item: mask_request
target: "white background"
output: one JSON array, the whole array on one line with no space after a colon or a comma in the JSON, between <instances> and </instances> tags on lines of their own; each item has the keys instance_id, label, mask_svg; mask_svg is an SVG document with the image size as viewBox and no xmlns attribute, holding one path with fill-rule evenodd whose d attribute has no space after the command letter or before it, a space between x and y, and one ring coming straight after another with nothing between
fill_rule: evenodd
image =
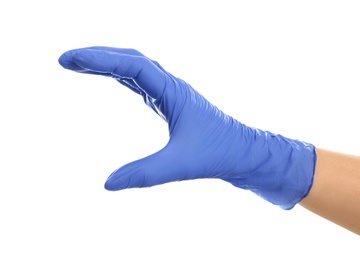
<instances>
[{"instance_id":1,"label":"white background","mask_svg":"<svg viewBox=\"0 0 360 260\"><path fill-rule=\"evenodd\" d=\"M359 96L360 76L360 4L356 1L176 1L88 1L38 1L3 1L0 5L1 46L0 107L1 126L0 131L0 259L264 259L359 259L360 237L298 206L289 211L284 211L252 194L219 180L198 180L166 184L150 188L108 192L103 187L105 180L112 171L125 164L161 149L168 142L167 124L144 104L141 97L109 78L79 74L63 69L57 62L58 57L69 49L99 45L137 49L158 62L173 74L185 80L222 110L248 125L312 143L318 147L360 155Z\"/></svg>"}]
</instances>

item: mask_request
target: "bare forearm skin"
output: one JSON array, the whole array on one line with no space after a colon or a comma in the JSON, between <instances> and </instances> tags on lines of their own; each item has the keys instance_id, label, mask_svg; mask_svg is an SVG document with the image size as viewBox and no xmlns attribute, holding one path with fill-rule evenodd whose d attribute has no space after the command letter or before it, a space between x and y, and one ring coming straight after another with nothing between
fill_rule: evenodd
<instances>
[{"instance_id":1,"label":"bare forearm skin","mask_svg":"<svg viewBox=\"0 0 360 260\"><path fill-rule=\"evenodd\" d=\"M317 161L313 186L308 196L302 200L299 204L305 208L324 218L337 224L359 235L360 235L360 157L321 149L317 149Z\"/></svg>"}]
</instances>

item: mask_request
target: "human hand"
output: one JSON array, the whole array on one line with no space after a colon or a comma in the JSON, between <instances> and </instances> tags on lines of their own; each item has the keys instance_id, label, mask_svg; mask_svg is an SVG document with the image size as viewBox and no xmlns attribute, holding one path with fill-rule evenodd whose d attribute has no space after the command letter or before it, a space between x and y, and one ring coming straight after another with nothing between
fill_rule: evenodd
<instances>
[{"instance_id":1,"label":"human hand","mask_svg":"<svg viewBox=\"0 0 360 260\"><path fill-rule=\"evenodd\" d=\"M104 185L107 190L118 190L137 187L147 187L177 181L205 178L217 178L228 182L239 188L250 190L268 201L285 209L290 209L307 195L312 185L316 158L315 147L310 144L295 140L247 126L221 111L207 100L187 83L169 73L156 62L148 58L136 50L106 47L91 47L66 51L59 59L59 63L65 68L76 72L106 76L113 78L143 97L145 102L168 123L169 135L169 141L164 148L146 157L122 166L111 174Z\"/></svg>"}]
</instances>

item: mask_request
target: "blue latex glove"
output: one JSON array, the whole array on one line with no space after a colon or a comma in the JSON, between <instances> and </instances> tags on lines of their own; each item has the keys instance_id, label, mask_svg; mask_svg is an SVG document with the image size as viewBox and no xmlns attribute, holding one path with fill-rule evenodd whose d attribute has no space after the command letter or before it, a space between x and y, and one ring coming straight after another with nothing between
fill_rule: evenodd
<instances>
[{"instance_id":1,"label":"blue latex glove","mask_svg":"<svg viewBox=\"0 0 360 260\"><path fill-rule=\"evenodd\" d=\"M250 190L266 200L285 209L291 209L308 194L312 186L316 160L316 150L313 145L258 129L246 126L223 112L213 105L183 80L177 78L165 70L156 62L146 57L136 50L105 47L91 47L71 50L60 56L59 63L65 68L78 72L111 77L142 96L146 104L167 121L170 136L169 141L163 149L149 156L130 163L121 167L110 175L105 184L105 188L109 190L118 190L137 187L148 187L169 182L202 178L217 178L228 182L239 188Z\"/></svg>"}]
</instances>

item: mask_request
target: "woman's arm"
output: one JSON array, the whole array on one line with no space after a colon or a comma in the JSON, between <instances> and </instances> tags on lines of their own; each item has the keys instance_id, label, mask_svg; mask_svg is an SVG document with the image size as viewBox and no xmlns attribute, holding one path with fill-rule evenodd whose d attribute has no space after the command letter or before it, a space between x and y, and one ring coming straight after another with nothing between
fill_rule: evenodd
<instances>
[{"instance_id":1,"label":"woman's arm","mask_svg":"<svg viewBox=\"0 0 360 260\"><path fill-rule=\"evenodd\" d=\"M360 235L360 157L330 151L322 149L317 149L317 161L313 186L308 196L299 203L303 207L359 235Z\"/></svg>"}]
</instances>

